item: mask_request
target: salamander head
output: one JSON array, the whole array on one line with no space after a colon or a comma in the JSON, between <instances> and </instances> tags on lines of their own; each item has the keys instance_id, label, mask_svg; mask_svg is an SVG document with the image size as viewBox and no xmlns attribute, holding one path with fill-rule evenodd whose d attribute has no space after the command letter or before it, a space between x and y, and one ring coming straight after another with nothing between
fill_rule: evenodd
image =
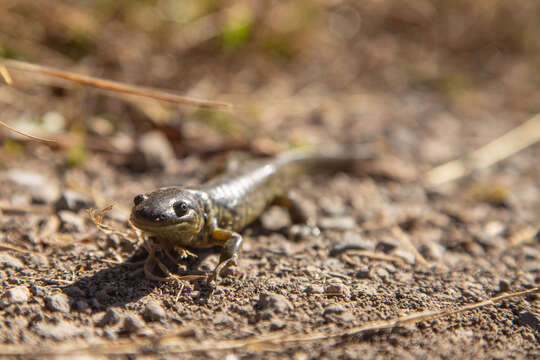
<instances>
[{"instance_id":1,"label":"salamander head","mask_svg":"<svg viewBox=\"0 0 540 360\"><path fill-rule=\"evenodd\" d=\"M186 239L190 239L201 231L205 222L204 211L201 196L199 192L173 187L162 188L148 194L140 194L135 197L130 219L133 225L143 231L153 235L170 238Z\"/></svg>"}]
</instances>

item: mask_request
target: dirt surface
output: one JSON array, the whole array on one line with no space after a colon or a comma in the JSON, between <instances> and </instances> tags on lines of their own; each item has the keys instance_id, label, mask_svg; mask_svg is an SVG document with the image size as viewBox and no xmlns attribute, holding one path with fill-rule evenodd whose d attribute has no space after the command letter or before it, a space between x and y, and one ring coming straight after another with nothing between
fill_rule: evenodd
<instances>
[{"instance_id":1,"label":"dirt surface","mask_svg":"<svg viewBox=\"0 0 540 360\"><path fill-rule=\"evenodd\" d=\"M451 311L498 296L534 288L540 283L540 194L538 188L540 147L536 144L494 165L435 188L425 185L425 173L435 166L475 150L534 115L538 91L536 47L520 43L537 31L524 12L500 17L498 7L483 18L485 8L449 7L445 2L397 11L395 2L368 2L362 6L336 2L332 7L287 1L264 8L244 1L254 24L249 40L230 50L225 29L221 37L187 43L189 26L200 26L200 22L172 22L167 1L90 7L83 2L58 2L54 5L36 5L31 1L12 1L0 13L2 55L19 58L132 83L178 90L191 96L230 101L237 109L230 113L176 107L143 99L101 93L64 82L13 71L14 87L0 86L1 118L20 129L60 140L53 146L22 139L5 130L0 151L0 356L36 358L79 355L83 358L179 358L295 358L537 358L540 354L540 300L537 292L485 304L468 311L380 327L380 323L424 311ZM240 166L246 159L267 156L297 145L327 146L336 144L368 149L378 156L362 174L340 173L299 178L294 191L322 231L320 236L292 243L283 233L289 222L284 210L272 208L243 232L246 241L238 265L212 287L202 280L157 282L146 279L139 261L145 257L141 246L127 235L100 232L86 211L115 204L102 221L120 232L129 232L128 218L133 196L162 186L201 184L228 166ZM172 272L212 270L218 260L216 252L197 252L200 260L159 257ZM305 28L283 30L271 15L315 13ZM435 36L460 25L475 26L476 36ZM38 19L43 28L13 28L11 22ZM521 21L530 32L485 31L481 29L508 29ZM217 5L205 16L227 17L228 11ZM41 14L46 10L58 15L45 19ZM476 46L482 43L496 45L496 50ZM160 6L158 21L149 15ZM362 28L352 31L357 20L362 18ZM78 30L68 36L64 29Z\"/></svg>"}]
</instances>

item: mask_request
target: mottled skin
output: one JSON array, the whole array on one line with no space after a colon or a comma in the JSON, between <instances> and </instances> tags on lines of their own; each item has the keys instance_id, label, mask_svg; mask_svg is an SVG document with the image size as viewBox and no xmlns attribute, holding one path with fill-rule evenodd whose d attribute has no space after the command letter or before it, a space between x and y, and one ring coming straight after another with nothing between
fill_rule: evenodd
<instances>
[{"instance_id":1,"label":"mottled skin","mask_svg":"<svg viewBox=\"0 0 540 360\"><path fill-rule=\"evenodd\" d=\"M140 194L135 197L131 217L132 224L149 235L171 245L198 248L205 248L218 245L222 247L219 263L214 272L213 277L218 276L224 268L236 263L243 239L238 232L253 221L270 205L279 205L287 208L293 223L306 223L307 217L295 200L289 196L288 192L300 175L324 171L352 170L359 158L337 151L315 152L297 151L283 154L267 162L250 164L243 171L232 174L226 174L206 184L196 188L171 187L161 188L147 194Z\"/></svg>"}]
</instances>

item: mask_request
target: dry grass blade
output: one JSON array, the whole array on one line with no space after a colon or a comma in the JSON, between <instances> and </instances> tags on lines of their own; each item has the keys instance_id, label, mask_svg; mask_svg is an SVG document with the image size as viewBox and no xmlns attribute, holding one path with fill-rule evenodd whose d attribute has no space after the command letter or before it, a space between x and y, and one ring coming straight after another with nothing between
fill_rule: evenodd
<instances>
[{"instance_id":1,"label":"dry grass blade","mask_svg":"<svg viewBox=\"0 0 540 360\"><path fill-rule=\"evenodd\" d=\"M230 110L233 106L229 103L201 99L189 98L161 90L125 84L118 82L89 76L81 75L49 67L20 61L10 60L4 60L0 65L18 70L43 74L63 79L85 85L106 90L141 96L174 103L198 107L211 108L225 110Z\"/></svg>"},{"instance_id":2,"label":"dry grass blade","mask_svg":"<svg viewBox=\"0 0 540 360\"><path fill-rule=\"evenodd\" d=\"M100 210L93 208L87 210L89 216L96 226L103 232L110 235L118 235L130 239L134 238L130 233L121 231L115 229L109 225L103 223L103 219L106 214L112 209L113 205L110 205Z\"/></svg>"},{"instance_id":3,"label":"dry grass blade","mask_svg":"<svg viewBox=\"0 0 540 360\"><path fill-rule=\"evenodd\" d=\"M372 321L360 326L354 327L343 331L330 334L322 332L311 334L296 336L288 336L278 339L275 343L297 342L314 341L346 336L357 335L364 332L391 329L403 325L416 323L422 321L434 320L441 317L450 316L477 309L503 301L508 299L525 296L530 294L539 292L540 288L534 288L512 293L503 294L489 299L459 307L455 309L445 309L439 310L418 312L393 319L376 321Z\"/></svg>"},{"instance_id":4,"label":"dry grass blade","mask_svg":"<svg viewBox=\"0 0 540 360\"><path fill-rule=\"evenodd\" d=\"M0 75L8 85L12 85L13 83L13 81L7 69L4 65L0 65Z\"/></svg>"},{"instance_id":5,"label":"dry grass blade","mask_svg":"<svg viewBox=\"0 0 540 360\"><path fill-rule=\"evenodd\" d=\"M15 205L4 203L0 203L0 213L13 214L18 215L16 214L37 213L49 213L52 211L51 207L46 206L28 205Z\"/></svg>"},{"instance_id":6,"label":"dry grass blade","mask_svg":"<svg viewBox=\"0 0 540 360\"><path fill-rule=\"evenodd\" d=\"M22 248L4 243L0 243L0 252L3 251L13 251L23 253L31 253L31 254L35 253L35 252Z\"/></svg>"},{"instance_id":7,"label":"dry grass blade","mask_svg":"<svg viewBox=\"0 0 540 360\"><path fill-rule=\"evenodd\" d=\"M426 185L433 187L463 177L478 169L489 167L495 163L502 160L535 143L540 141L540 115L539 113L522 124L496 139L460 159L457 159L436 167L430 170L426 174Z\"/></svg>"},{"instance_id":8,"label":"dry grass blade","mask_svg":"<svg viewBox=\"0 0 540 360\"><path fill-rule=\"evenodd\" d=\"M391 229L392 234L397 237L406 248L414 254L417 262L423 266L430 267L429 263L420 253L412 243L409 235L402 231L398 225L394 225Z\"/></svg>"},{"instance_id":9,"label":"dry grass blade","mask_svg":"<svg viewBox=\"0 0 540 360\"><path fill-rule=\"evenodd\" d=\"M31 135L16 129L12 127L6 123L0 120L0 125L10 130L11 131L16 133L31 140L40 142L45 143L56 143L56 140L39 137Z\"/></svg>"}]
</instances>

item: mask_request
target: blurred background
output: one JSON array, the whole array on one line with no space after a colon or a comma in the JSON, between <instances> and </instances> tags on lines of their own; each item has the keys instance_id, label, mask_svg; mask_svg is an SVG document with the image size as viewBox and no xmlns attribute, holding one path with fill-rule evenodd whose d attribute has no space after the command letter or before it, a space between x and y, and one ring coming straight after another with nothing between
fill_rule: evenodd
<instances>
[{"instance_id":1,"label":"blurred background","mask_svg":"<svg viewBox=\"0 0 540 360\"><path fill-rule=\"evenodd\" d=\"M187 96L230 102L236 107L232 112L195 109L117 93L108 93L49 77L12 70L13 86L0 85L0 117L13 126L30 133L62 139L59 154L69 166L80 164L93 152L128 154L136 151L137 139L154 130L161 132L178 158L193 153L211 153L231 149L246 149L270 154L292 146L328 143L357 143L383 138L386 147L412 159L432 165L461 154L465 148L475 148L536 112L540 63L540 3L522 0L510 2L499 0L448 0L403 2L398 0L334 1L301 0L291 1L141 0L67 0L63 1L3 0L0 9L0 56L137 85L168 89ZM2 129L2 157L43 148ZM490 123L490 129L478 136L478 128Z\"/></svg>"}]
</instances>

